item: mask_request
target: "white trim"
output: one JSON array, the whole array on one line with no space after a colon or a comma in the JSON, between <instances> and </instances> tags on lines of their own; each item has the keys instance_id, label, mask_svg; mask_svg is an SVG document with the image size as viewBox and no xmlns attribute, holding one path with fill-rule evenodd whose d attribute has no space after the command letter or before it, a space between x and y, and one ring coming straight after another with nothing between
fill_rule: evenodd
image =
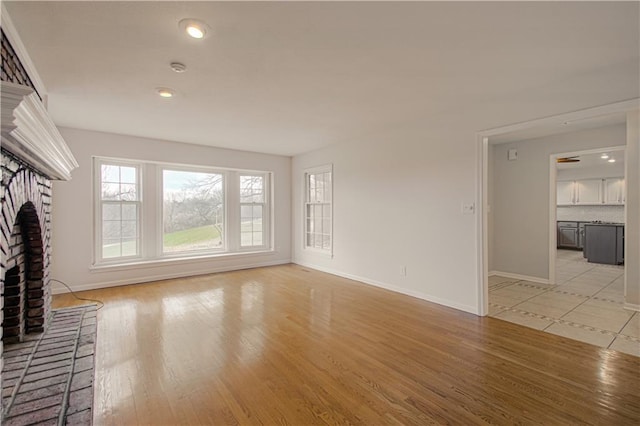
<instances>
[{"instance_id":1,"label":"white trim","mask_svg":"<svg viewBox=\"0 0 640 426\"><path fill-rule=\"evenodd\" d=\"M487 272L489 267L489 246L488 242L489 238L489 229L488 214L482 214L482 212L489 212L488 195L488 144L489 140L487 137L477 136L480 139L478 159L478 197L476 206L480 206L480 214L477 215L477 248L479 256L479 260L477 264L479 282L478 289L478 304L477 311L479 316L485 316L489 314L488 276Z\"/></svg>"},{"instance_id":2,"label":"white trim","mask_svg":"<svg viewBox=\"0 0 640 426\"><path fill-rule=\"evenodd\" d=\"M485 130L477 132L482 136L489 137L533 128L537 127L553 125L561 125L566 122L579 121L606 115L627 112L634 109L640 108L640 97L609 104L546 117Z\"/></svg>"},{"instance_id":3,"label":"white trim","mask_svg":"<svg viewBox=\"0 0 640 426\"><path fill-rule=\"evenodd\" d=\"M65 180L71 180L71 171L79 166L72 153L38 97L32 88L2 81L0 85L1 98L0 102L2 143L4 148L21 158L52 179Z\"/></svg>"},{"instance_id":4,"label":"white trim","mask_svg":"<svg viewBox=\"0 0 640 426\"><path fill-rule=\"evenodd\" d=\"M302 210L302 216L303 220L302 247L305 252L314 254L330 258L333 258L334 236L333 230L334 226L334 182L333 163L329 163L324 165L303 169L303 195L302 199L303 203ZM308 176L312 174L319 174L322 173L330 173L331 179L331 198L329 202L330 212L330 234L329 238L330 244L329 249L320 248L307 246L307 220L308 186Z\"/></svg>"},{"instance_id":5,"label":"white trim","mask_svg":"<svg viewBox=\"0 0 640 426\"><path fill-rule=\"evenodd\" d=\"M525 275L506 272L493 270L489 272L489 276L501 276L507 278L519 280L529 281L544 284L551 284L549 280L545 278L530 276Z\"/></svg>"},{"instance_id":6,"label":"white trim","mask_svg":"<svg viewBox=\"0 0 640 426\"><path fill-rule=\"evenodd\" d=\"M75 285L68 284L74 292L121 286L135 284L140 284L148 282L187 277L240 270L280 265L292 263L289 259L283 260L254 263L249 263L241 265L209 268L184 272L165 274L160 274L152 276L148 276L137 278L130 278L118 280ZM52 294L59 294L68 293L67 289L54 282L52 285Z\"/></svg>"},{"instance_id":7,"label":"white trim","mask_svg":"<svg viewBox=\"0 0 640 426\"><path fill-rule=\"evenodd\" d=\"M625 303L623 307L624 307L624 309L640 312L640 304L634 304L626 302Z\"/></svg>"},{"instance_id":8,"label":"white trim","mask_svg":"<svg viewBox=\"0 0 640 426\"><path fill-rule=\"evenodd\" d=\"M238 226L239 230L238 237L238 251L244 251L267 250L271 247L271 221L271 191L267 189L272 187L271 180L272 172L238 172L236 176L236 181L238 192ZM262 228L262 239L263 243L259 245L242 246L242 218L241 214L243 205L248 206L252 206L259 205L263 207ZM244 176L262 177L263 181L263 203L242 203L240 193L240 179Z\"/></svg>"},{"instance_id":9,"label":"white trim","mask_svg":"<svg viewBox=\"0 0 640 426\"><path fill-rule=\"evenodd\" d=\"M92 255L92 265L97 266L120 264L127 262L135 262L143 258L143 227L142 229L144 205L143 201L144 197L142 185L144 179L143 170L143 164L138 162L122 160L106 160L100 157L94 156L92 159L93 165L92 176L94 180L93 185L93 210L94 236L94 251ZM121 256L110 258L104 258L102 239L103 219L102 217L103 203L108 200L102 200L102 165L111 165L119 167L133 167L136 171L137 200L129 203L134 203L138 206L137 211L137 254L130 256Z\"/></svg>"},{"instance_id":10,"label":"white trim","mask_svg":"<svg viewBox=\"0 0 640 426\"><path fill-rule=\"evenodd\" d=\"M262 250L264 251L242 252L208 253L200 255L193 254L192 256L172 257L165 257L134 261L106 264L104 263L91 265L88 269L92 272L110 272L126 270L146 269L162 267L170 265L171 266L208 262L218 259L244 257L260 255L259 256L278 254L276 250Z\"/></svg>"},{"instance_id":11,"label":"white trim","mask_svg":"<svg viewBox=\"0 0 640 426\"><path fill-rule=\"evenodd\" d=\"M441 305L450 308L459 310L473 314L478 315L477 307L470 305L461 304L457 302L406 289L406 288L386 283L355 275L344 273L333 269L315 265L305 262L293 261L292 263L308 268L345 278L357 281L362 283L391 291Z\"/></svg>"},{"instance_id":12,"label":"white trim","mask_svg":"<svg viewBox=\"0 0 640 426\"><path fill-rule=\"evenodd\" d=\"M32 82L46 107L47 103L47 90L28 53L6 9L4 4L2 4L0 13L1 17L1 23L2 29Z\"/></svg>"},{"instance_id":13,"label":"white trim","mask_svg":"<svg viewBox=\"0 0 640 426\"><path fill-rule=\"evenodd\" d=\"M557 247L557 231L558 233L557 223L557 156L551 154L549 161L549 221L548 225L549 227L548 248L549 252L548 265L548 275L549 273L548 283L552 284L556 284L556 269Z\"/></svg>"}]
</instances>

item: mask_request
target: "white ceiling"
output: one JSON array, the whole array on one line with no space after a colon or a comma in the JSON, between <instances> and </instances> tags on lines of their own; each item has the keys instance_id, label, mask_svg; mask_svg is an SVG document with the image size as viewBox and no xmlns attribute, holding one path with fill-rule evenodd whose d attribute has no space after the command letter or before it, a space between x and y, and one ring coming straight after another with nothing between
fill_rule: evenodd
<instances>
[{"instance_id":1,"label":"white ceiling","mask_svg":"<svg viewBox=\"0 0 640 426\"><path fill-rule=\"evenodd\" d=\"M620 170L624 173L624 159L625 154L623 150L615 150L613 151L602 151L608 154L610 159L616 159L615 163L609 163L607 159L602 159L601 157L602 153L584 154L578 155L577 158L581 161L573 163L558 163L556 167L560 170L588 169L597 168L610 168Z\"/></svg>"},{"instance_id":2,"label":"white ceiling","mask_svg":"<svg viewBox=\"0 0 640 426\"><path fill-rule=\"evenodd\" d=\"M49 111L58 125L268 153L293 155L392 128L412 117L425 122L438 113L487 104L505 98L525 103L542 87L562 87L563 83L602 71L617 76L617 82L638 80L638 4L601 2L447 2L219 2L4 2L49 92ZM178 21L189 17L204 20L213 28L213 34L202 41L190 39L178 32ZM171 100L160 99L153 90L161 85L176 89L179 95ZM554 96L588 101L590 93L573 93L569 88ZM189 69L178 75L168 68L171 61L182 61ZM593 87L593 93L601 93L606 87ZM628 91L637 93L637 84Z\"/></svg>"}]
</instances>

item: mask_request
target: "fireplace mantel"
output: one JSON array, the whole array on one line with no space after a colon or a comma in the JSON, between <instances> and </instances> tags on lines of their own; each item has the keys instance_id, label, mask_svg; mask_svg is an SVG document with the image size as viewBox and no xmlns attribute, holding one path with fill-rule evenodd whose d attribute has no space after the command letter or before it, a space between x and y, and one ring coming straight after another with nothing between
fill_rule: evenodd
<instances>
[{"instance_id":1,"label":"fireplace mantel","mask_svg":"<svg viewBox=\"0 0 640 426\"><path fill-rule=\"evenodd\" d=\"M77 162L39 98L32 88L2 81L1 86L1 133L2 147L31 165L51 179L58 180L71 180L71 171L78 167Z\"/></svg>"}]
</instances>

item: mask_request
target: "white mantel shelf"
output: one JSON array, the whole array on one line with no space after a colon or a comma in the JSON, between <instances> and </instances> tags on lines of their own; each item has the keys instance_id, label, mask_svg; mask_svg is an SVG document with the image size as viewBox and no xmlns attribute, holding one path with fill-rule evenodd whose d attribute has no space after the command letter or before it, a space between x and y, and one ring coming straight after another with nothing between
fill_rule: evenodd
<instances>
[{"instance_id":1,"label":"white mantel shelf","mask_svg":"<svg viewBox=\"0 0 640 426\"><path fill-rule=\"evenodd\" d=\"M26 162L42 173L54 180L71 180L71 171L78 167L77 162L39 98L32 88L2 81L1 86L1 99L0 103L1 115L1 134L2 148L10 152Z\"/></svg>"}]
</instances>

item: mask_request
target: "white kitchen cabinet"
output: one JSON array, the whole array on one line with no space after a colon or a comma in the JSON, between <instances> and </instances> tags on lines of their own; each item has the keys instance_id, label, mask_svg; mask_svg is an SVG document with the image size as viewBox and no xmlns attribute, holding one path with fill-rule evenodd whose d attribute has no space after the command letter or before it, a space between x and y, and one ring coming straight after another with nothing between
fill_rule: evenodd
<instances>
[{"instance_id":1,"label":"white kitchen cabinet","mask_svg":"<svg viewBox=\"0 0 640 426\"><path fill-rule=\"evenodd\" d=\"M557 205L570 205L574 204L574 191L575 181L557 181Z\"/></svg>"},{"instance_id":2,"label":"white kitchen cabinet","mask_svg":"<svg viewBox=\"0 0 640 426\"><path fill-rule=\"evenodd\" d=\"M607 178L605 179L586 179L571 181L557 181L557 205L625 205L625 183L624 178Z\"/></svg>"},{"instance_id":3,"label":"white kitchen cabinet","mask_svg":"<svg viewBox=\"0 0 640 426\"><path fill-rule=\"evenodd\" d=\"M579 205L602 204L603 202L603 191L602 189L603 183L602 179L584 179L575 181L575 204L581 204Z\"/></svg>"},{"instance_id":4,"label":"white kitchen cabinet","mask_svg":"<svg viewBox=\"0 0 640 426\"><path fill-rule=\"evenodd\" d=\"M625 180L622 178L609 178L604 180L604 204L617 205L624 205L626 200L625 199Z\"/></svg>"}]
</instances>

